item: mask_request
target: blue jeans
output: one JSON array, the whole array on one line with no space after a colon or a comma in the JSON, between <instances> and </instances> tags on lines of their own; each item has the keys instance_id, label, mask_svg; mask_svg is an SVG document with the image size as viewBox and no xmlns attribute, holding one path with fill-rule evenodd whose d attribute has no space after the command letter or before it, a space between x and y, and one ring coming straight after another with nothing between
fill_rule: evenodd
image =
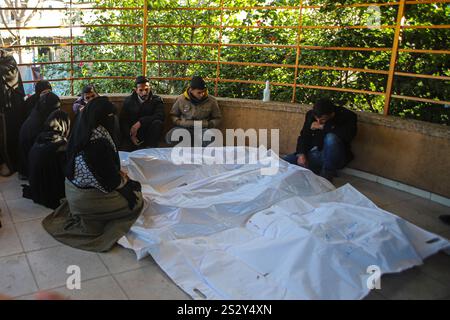
<instances>
[{"instance_id":1,"label":"blue jeans","mask_svg":"<svg viewBox=\"0 0 450 320\"><path fill-rule=\"evenodd\" d=\"M306 155L308 168L317 174L325 173L329 175L336 175L337 169L343 168L346 164L346 155L345 146L338 136L332 133L329 133L325 135L322 151L316 147L312 148ZM286 156L282 159L292 164L297 165L297 155L294 153Z\"/></svg>"}]
</instances>

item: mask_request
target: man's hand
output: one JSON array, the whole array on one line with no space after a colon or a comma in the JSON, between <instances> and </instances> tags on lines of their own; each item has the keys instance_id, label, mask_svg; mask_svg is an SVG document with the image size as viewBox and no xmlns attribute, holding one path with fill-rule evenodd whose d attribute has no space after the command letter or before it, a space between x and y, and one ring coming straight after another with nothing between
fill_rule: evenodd
<instances>
[{"instance_id":1,"label":"man's hand","mask_svg":"<svg viewBox=\"0 0 450 320\"><path fill-rule=\"evenodd\" d=\"M139 142L137 137L135 136L130 136L130 138L133 144L137 146L138 144L139 146Z\"/></svg>"},{"instance_id":2,"label":"man's hand","mask_svg":"<svg viewBox=\"0 0 450 320\"><path fill-rule=\"evenodd\" d=\"M304 154L300 154L297 158L297 163L299 166L306 167L307 165L307 160L305 155Z\"/></svg>"},{"instance_id":3,"label":"man's hand","mask_svg":"<svg viewBox=\"0 0 450 320\"><path fill-rule=\"evenodd\" d=\"M325 125L321 125L318 121L313 121L315 122L312 122L311 126L311 130L323 130L324 126Z\"/></svg>"},{"instance_id":4,"label":"man's hand","mask_svg":"<svg viewBox=\"0 0 450 320\"><path fill-rule=\"evenodd\" d=\"M130 132L130 136L135 137L137 134L137 132L141 126L141 124L139 120L138 122L137 122L131 127Z\"/></svg>"},{"instance_id":5,"label":"man's hand","mask_svg":"<svg viewBox=\"0 0 450 320\"><path fill-rule=\"evenodd\" d=\"M126 179L127 181L128 178L127 173L121 170L119 172L122 178Z\"/></svg>"}]
</instances>

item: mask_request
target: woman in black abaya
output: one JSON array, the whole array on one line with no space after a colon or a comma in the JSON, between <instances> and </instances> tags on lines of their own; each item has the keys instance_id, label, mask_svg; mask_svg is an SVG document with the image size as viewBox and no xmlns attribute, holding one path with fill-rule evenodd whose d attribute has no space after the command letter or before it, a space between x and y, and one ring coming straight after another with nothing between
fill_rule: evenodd
<instances>
[{"instance_id":1,"label":"woman in black abaya","mask_svg":"<svg viewBox=\"0 0 450 320\"><path fill-rule=\"evenodd\" d=\"M36 203L40 204L52 209L57 208L60 204L60 200L65 197L64 180L65 180L64 169L66 162L66 153L67 139L70 127L70 122L68 114L64 111L60 110L56 110L50 115L45 124L43 132L39 134L34 144L29 153L28 161L29 177L29 186L24 184L23 193L23 197L32 199Z\"/></svg>"}]
</instances>

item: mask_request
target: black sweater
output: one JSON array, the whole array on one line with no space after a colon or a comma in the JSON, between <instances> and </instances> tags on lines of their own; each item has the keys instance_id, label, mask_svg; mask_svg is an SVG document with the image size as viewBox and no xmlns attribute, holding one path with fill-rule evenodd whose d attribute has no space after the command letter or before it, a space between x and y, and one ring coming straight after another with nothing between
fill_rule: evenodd
<instances>
[{"instance_id":1,"label":"black sweater","mask_svg":"<svg viewBox=\"0 0 450 320\"><path fill-rule=\"evenodd\" d=\"M308 111L305 117L305 122L298 138L296 152L298 154L305 154L315 146L316 146L321 150L323 146L323 142L324 138L327 133L334 133L340 138L346 147L347 157L347 161L350 161L353 157L350 147L351 141L355 137L357 130L357 117L355 113L343 107L336 107L335 116L324 124L324 130L311 130L311 125L316 120L312 111L313 110Z\"/></svg>"}]
</instances>

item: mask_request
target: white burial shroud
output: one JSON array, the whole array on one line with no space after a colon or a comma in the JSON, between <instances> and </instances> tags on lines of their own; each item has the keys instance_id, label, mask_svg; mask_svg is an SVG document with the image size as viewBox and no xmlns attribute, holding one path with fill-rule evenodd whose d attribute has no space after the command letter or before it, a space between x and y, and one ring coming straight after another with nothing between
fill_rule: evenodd
<instances>
[{"instance_id":1,"label":"white burial shroud","mask_svg":"<svg viewBox=\"0 0 450 320\"><path fill-rule=\"evenodd\" d=\"M449 246L448 241L378 207L349 184L336 189L327 181L307 170L287 163L268 151L264 160L274 166L279 161L278 173L271 175L261 175L262 164L174 164L171 155L172 149L147 149L128 154L121 153L122 164L132 178L141 182L145 205L142 213L127 235L119 240L119 244L135 251L138 260L150 254L171 279L194 299L360 299L367 295L377 275L370 272L395 273L422 264L423 259ZM218 155L235 153L234 158L248 161L249 149L229 148L218 148Z\"/></svg>"}]
</instances>

